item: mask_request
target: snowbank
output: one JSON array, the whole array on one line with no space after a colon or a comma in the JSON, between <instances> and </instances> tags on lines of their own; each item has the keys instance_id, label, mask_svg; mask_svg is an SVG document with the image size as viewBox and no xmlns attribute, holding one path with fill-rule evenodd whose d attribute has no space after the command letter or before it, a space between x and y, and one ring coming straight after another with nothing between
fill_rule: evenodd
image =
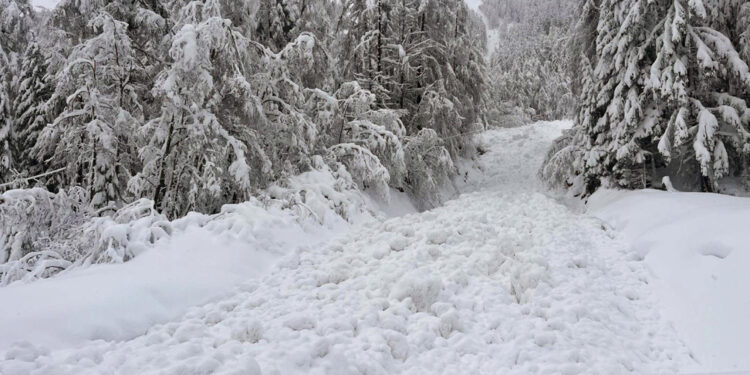
<instances>
[{"instance_id":1,"label":"snowbank","mask_svg":"<svg viewBox=\"0 0 750 375\"><path fill-rule=\"evenodd\" d=\"M309 251L348 229L354 223L362 223L386 216L396 216L417 212L407 195L393 190L391 201L384 202L359 191L346 173L336 172L325 167L291 177L284 186L274 185L262 196L263 201L256 199L241 204L225 205L219 214L207 215L193 212L182 218L161 224L169 228L168 234L154 241L143 241L138 231L130 231L131 221L121 225L107 220L104 230L119 242L138 245L129 260L90 265L86 263L66 270L47 279L28 279L0 288L0 353L18 342L27 342L33 346L49 349L74 346L88 340L125 340L145 333L149 327L181 317L190 308L236 293L235 287L268 273L280 257L291 253ZM111 248L111 240L100 241ZM85 241L73 247L87 247Z\"/></svg>"},{"instance_id":2,"label":"snowbank","mask_svg":"<svg viewBox=\"0 0 750 375\"><path fill-rule=\"evenodd\" d=\"M129 262L118 264L100 264L69 271L56 277L25 284L17 283L0 289L0 351L9 347L15 342L27 342L35 346L50 348L75 345L91 339L122 340L142 334L152 325L180 317L192 306L199 305L232 293L235 286L255 277L265 274L279 257L302 246L310 246L328 239L341 229L302 223L294 216L279 209L264 209L248 203L231 207L221 219L205 223L200 222L205 215L189 216L178 223L185 228Z\"/></svg>"},{"instance_id":3,"label":"snowbank","mask_svg":"<svg viewBox=\"0 0 750 375\"><path fill-rule=\"evenodd\" d=\"M750 371L750 358L747 341L750 336L750 293L747 289L750 283L750 233L748 226L750 215L750 199L714 194L690 193L674 193L650 190L628 192L620 191L601 191L591 197L588 204L590 212L622 232L632 246L634 256L643 258L655 276L655 288L660 294L662 313L671 321L700 364L696 371Z\"/></svg>"}]
</instances>

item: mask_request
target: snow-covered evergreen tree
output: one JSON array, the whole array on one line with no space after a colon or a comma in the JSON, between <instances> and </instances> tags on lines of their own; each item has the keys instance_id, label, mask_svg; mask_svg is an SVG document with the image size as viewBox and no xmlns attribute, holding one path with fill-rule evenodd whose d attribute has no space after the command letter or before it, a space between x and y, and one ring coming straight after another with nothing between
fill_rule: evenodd
<instances>
[{"instance_id":1,"label":"snow-covered evergreen tree","mask_svg":"<svg viewBox=\"0 0 750 375\"><path fill-rule=\"evenodd\" d=\"M193 1L181 8L176 30L169 52L171 66L160 74L152 93L161 103L160 114L145 124L138 134L144 146L138 151L144 167L129 183L130 189L136 196L150 197L156 202L157 208L173 217L183 215L192 210L215 213L223 203L246 201L259 177L270 173L270 163L258 141L258 134L251 129L252 122L260 120L259 103L244 75L249 63L248 55L254 48L252 43L231 27L231 22L221 16L221 4L214 0L205 2Z\"/></svg>"},{"instance_id":2,"label":"snow-covered evergreen tree","mask_svg":"<svg viewBox=\"0 0 750 375\"><path fill-rule=\"evenodd\" d=\"M22 172L16 162L13 148L16 129L13 104L18 93L18 72L21 56L25 49L29 31L33 24L33 12L28 0L0 0L0 182L10 180L15 175Z\"/></svg>"},{"instance_id":3,"label":"snow-covered evergreen tree","mask_svg":"<svg viewBox=\"0 0 750 375\"><path fill-rule=\"evenodd\" d=\"M56 75L57 86L55 96L67 99L62 113L43 130L36 145L36 153L39 159L48 161L53 168L67 167L64 184L82 186L88 189L95 207L106 207L122 201L126 182L132 172L131 136L141 120L141 109L130 79L138 65L130 39L126 32L128 25L115 19L108 13L101 11L88 23L91 29L97 30L98 34L73 48L66 67Z\"/></svg>"},{"instance_id":4,"label":"snow-covered evergreen tree","mask_svg":"<svg viewBox=\"0 0 750 375\"><path fill-rule=\"evenodd\" d=\"M50 79L47 74L47 60L36 41L31 41L28 46L22 59L19 80L18 94L13 105L15 126L13 145L14 157L19 167L27 173L34 175L42 172L42 165L32 156L32 150L35 145L40 132L48 124L46 103L51 97L53 90Z\"/></svg>"},{"instance_id":5,"label":"snow-covered evergreen tree","mask_svg":"<svg viewBox=\"0 0 750 375\"><path fill-rule=\"evenodd\" d=\"M584 90L576 130L581 133L579 148L585 150L580 156L588 193L600 186L645 187L657 185L661 175L671 175L681 189L691 188L707 191L716 191L723 176L743 173L744 165L741 161L750 151L750 114L746 95L750 90L750 75L747 64L730 37L720 31L722 2L695 0L656 1L638 0L603 0L599 8L596 45L596 61L591 82Z\"/></svg>"}]
</instances>

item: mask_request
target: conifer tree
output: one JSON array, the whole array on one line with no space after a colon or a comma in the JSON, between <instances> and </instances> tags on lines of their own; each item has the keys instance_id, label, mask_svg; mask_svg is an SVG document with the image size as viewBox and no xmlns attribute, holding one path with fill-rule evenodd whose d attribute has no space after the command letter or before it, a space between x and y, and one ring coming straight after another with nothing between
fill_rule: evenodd
<instances>
[{"instance_id":1,"label":"conifer tree","mask_svg":"<svg viewBox=\"0 0 750 375\"><path fill-rule=\"evenodd\" d=\"M747 64L731 38L720 31L722 23L721 10L726 3L699 0L652 1L640 0L603 0L599 9L596 45L596 61L590 86L583 91L577 125L580 163L588 194L603 185L633 188L656 186L663 175L668 175L684 189L717 191L721 177L742 174L744 167L742 160L750 151L750 115L747 98L750 87L750 75Z\"/></svg>"},{"instance_id":2,"label":"conifer tree","mask_svg":"<svg viewBox=\"0 0 750 375\"><path fill-rule=\"evenodd\" d=\"M12 179L15 174L23 172L19 170L13 148L16 129L13 104L18 93L18 73L20 56L23 54L29 31L32 27L34 15L28 0L0 0L0 182Z\"/></svg>"},{"instance_id":3,"label":"conifer tree","mask_svg":"<svg viewBox=\"0 0 750 375\"><path fill-rule=\"evenodd\" d=\"M257 175L270 173L270 162L257 142L255 134L247 123L236 123L257 118L258 104L243 73L247 67L247 54L254 48L240 33L232 29L230 20L221 17L221 4L214 0L205 2L193 1L182 7L169 53L172 65L161 74L154 87L154 94L161 102L161 114L146 123L139 133L144 146L139 151L144 168L130 182L130 189L135 195L152 197L159 209L174 218L193 210L213 213L224 203L247 200L253 186L251 153L257 154ZM226 109L235 103L237 107Z\"/></svg>"},{"instance_id":4,"label":"conifer tree","mask_svg":"<svg viewBox=\"0 0 750 375\"><path fill-rule=\"evenodd\" d=\"M50 161L52 168L67 167L64 184L84 186L89 192L94 207L114 206L118 202L122 202L126 182L133 168L131 157L131 136L141 119L141 109L130 81L134 71L138 66L130 40L126 32L127 24L115 19L107 12L99 11L96 17L91 20L88 27L96 31L95 36L74 47L65 68L55 76L58 83L54 96L66 98L64 110L43 130L35 147L37 158Z\"/></svg>"},{"instance_id":5,"label":"conifer tree","mask_svg":"<svg viewBox=\"0 0 750 375\"><path fill-rule=\"evenodd\" d=\"M13 105L15 126L14 142L14 154L20 168L33 175L41 173L42 164L35 160L32 154L32 150L36 143L40 132L48 124L46 103L51 97L53 90L50 79L47 74L47 61L38 44L35 40L28 45L21 62L18 94Z\"/></svg>"}]
</instances>

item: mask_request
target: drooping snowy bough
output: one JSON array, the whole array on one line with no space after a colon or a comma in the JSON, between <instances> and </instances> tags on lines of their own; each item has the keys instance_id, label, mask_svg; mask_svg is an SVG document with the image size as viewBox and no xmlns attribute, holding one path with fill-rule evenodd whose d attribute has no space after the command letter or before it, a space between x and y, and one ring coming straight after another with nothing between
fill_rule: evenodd
<instances>
[{"instance_id":1,"label":"drooping snowy bough","mask_svg":"<svg viewBox=\"0 0 750 375\"><path fill-rule=\"evenodd\" d=\"M601 185L628 188L658 186L662 176L669 175L674 183L682 189L716 191L724 177L742 178L748 183L747 169L750 152L750 72L748 68L747 40L750 26L750 4L743 1L666 0L660 1L634 0L605 0L584 2L582 22L597 22L594 54L581 58L593 63L586 76L574 137L569 137L570 146L558 147L561 152L570 154L570 147L576 148L573 168L557 174L545 173L555 185L578 178L585 180L585 192L590 193ZM549 159L552 164L567 156L553 153Z\"/></svg>"}]
</instances>

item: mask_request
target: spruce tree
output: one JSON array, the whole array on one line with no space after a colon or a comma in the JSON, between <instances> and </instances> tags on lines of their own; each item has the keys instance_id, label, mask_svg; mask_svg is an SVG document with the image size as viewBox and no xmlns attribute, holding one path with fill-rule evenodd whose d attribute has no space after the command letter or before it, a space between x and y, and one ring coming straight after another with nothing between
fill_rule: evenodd
<instances>
[{"instance_id":1,"label":"spruce tree","mask_svg":"<svg viewBox=\"0 0 750 375\"><path fill-rule=\"evenodd\" d=\"M19 168L33 175L41 173L43 165L33 157L32 150L36 143L40 132L48 124L46 103L51 97L53 89L47 74L47 59L42 53L37 42L33 40L28 46L22 59L19 77L19 93L13 105L15 117L14 152Z\"/></svg>"},{"instance_id":2,"label":"spruce tree","mask_svg":"<svg viewBox=\"0 0 750 375\"><path fill-rule=\"evenodd\" d=\"M587 193L591 193L600 186L635 188L658 186L661 176L668 175L683 189L717 191L721 177L742 174L745 167L742 161L750 151L750 113L748 109L748 93L750 89L750 75L747 64L732 39L721 31L726 3L700 0L653 1L643 0L605 0L600 4L597 25L596 62L591 83L583 92L575 131L579 133L578 154ZM735 28L724 26L727 31Z\"/></svg>"},{"instance_id":3,"label":"spruce tree","mask_svg":"<svg viewBox=\"0 0 750 375\"><path fill-rule=\"evenodd\" d=\"M22 172L15 158L13 147L16 130L13 105L15 98L18 93L18 77L19 61L24 51L29 31L33 27L34 15L28 0L0 0L0 181L6 181L12 179L14 175Z\"/></svg>"}]
</instances>

